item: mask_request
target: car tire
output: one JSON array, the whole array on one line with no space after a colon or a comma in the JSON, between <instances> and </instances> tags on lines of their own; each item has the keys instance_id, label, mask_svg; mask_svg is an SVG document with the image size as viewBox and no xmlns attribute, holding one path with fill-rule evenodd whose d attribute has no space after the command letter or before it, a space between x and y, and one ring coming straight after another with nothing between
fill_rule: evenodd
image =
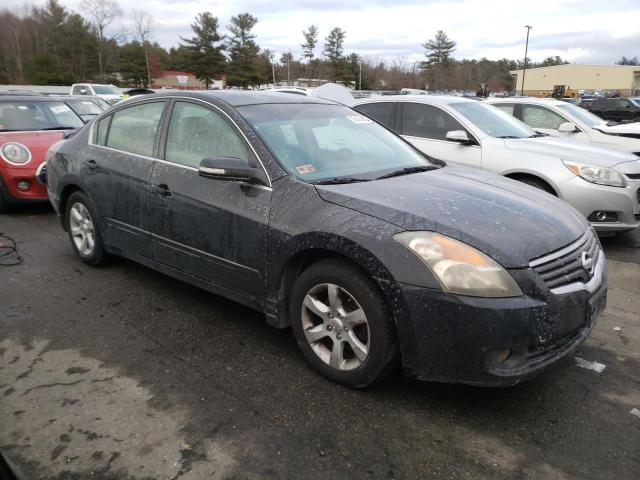
<instances>
[{"instance_id":1,"label":"car tire","mask_svg":"<svg viewBox=\"0 0 640 480\"><path fill-rule=\"evenodd\" d=\"M329 259L317 262L304 271L296 280L289 297L289 310L294 336L306 360L320 373L334 381L355 388L364 388L379 382L389 375L397 366L399 357L396 336L396 326L379 286L356 265L343 260Z\"/></svg>"},{"instance_id":2,"label":"car tire","mask_svg":"<svg viewBox=\"0 0 640 480\"><path fill-rule=\"evenodd\" d=\"M83 262L89 265L96 266L104 263L107 259L107 255L105 251L99 226L97 214L92 202L86 194L80 191L76 191L70 195L66 203L65 220L65 224L73 249Z\"/></svg>"},{"instance_id":3,"label":"car tire","mask_svg":"<svg viewBox=\"0 0 640 480\"><path fill-rule=\"evenodd\" d=\"M517 180L521 182L544 191L554 196L557 196L551 187L545 182L541 180L534 178L524 177L522 178L517 178Z\"/></svg>"}]
</instances>

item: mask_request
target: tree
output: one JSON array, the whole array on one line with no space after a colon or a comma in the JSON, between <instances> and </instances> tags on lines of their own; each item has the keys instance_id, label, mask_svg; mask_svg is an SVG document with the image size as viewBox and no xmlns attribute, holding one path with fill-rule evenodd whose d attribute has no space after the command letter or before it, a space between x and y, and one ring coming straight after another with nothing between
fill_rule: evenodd
<instances>
[{"instance_id":1,"label":"tree","mask_svg":"<svg viewBox=\"0 0 640 480\"><path fill-rule=\"evenodd\" d=\"M546 58L541 62L536 64L532 64L529 60L527 63L535 67L544 67L560 65L566 64L570 63L561 58L560 56L556 56L552 57L551 56Z\"/></svg>"},{"instance_id":2,"label":"tree","mask_svg":"<svg viewBox=\"0 0 640 480\"><path fill-rule=\"evenodd\" d=\"M619 65L627 65L636 66L640 65L640 61L639 61L638 57L628 58L624 56L622 56L620 60L616 63Z\"/></svg>"},{"instance_id":3,"label":"tree","mask_svg":"<svg viewBox=\"0 0 640 480\"><path fill-rule=\"evenodd\" d=\"M325 39L323 54L327 59L331 68L330 79L334 81L343 82L348 82L353 80L348 68L347 62L343 55L344 47L344 41L346 37L346 32L336 26Z\"/></svg>"},{"instance_id":4,"label":"tree","mask_svg":"<svg viewBox=\"0 0 640 480\"><path fill-rule=\"evenodd\" d=\"M421 44L425 51L426 61L421 62L420 67L421 71L427 74L430 78L431 83L437 88L442 84L448 69L452 62L451 54L455 51L456 42L450 39L443 30L438 30L433 39Z\"/></svg>"},{"instance_id":5,"label":"tree","mask_svg":"<svg viewBox=\"0 0 640 480\"><path fill-rule=\"evenodd\" d=\"M149 42L154 26L154 19L147 13L140 10L133 10L133 20L136 33L143 49L147 74L147 78L145 83L147 87L150 87L152 82L150 61L149 56Z\"/></svg>"},{"instance_id":6,"label":"tree","mask_svg":"<svg viewBox=\"0 0 640 480\"><path fill-rule=\"evenodd\" d=\"M284 66L286 68L287 76L286 74L287 80L287 85L290 85L290 80L291 64L293 63L294 59L293 55L290 50L289 52L282 53L280 59L280 64Z\"/></svg>"},{"instance_id":7,"label":"tree","mask_svg":"<svg viewBox=\"0 0 640 480\"><path fill-rule=\"evenodd\" d=\"M303 52L303 57L308 59L308 69L307 71L308 85L311 86L311 73L312 61L314 57L314 50L317 44L318 38L318 28L314 25L309 26L307 31L303 31L303 35L305 39L305 43L301 45Z\"/></svg>"},{"instance_id":8,"label":"tree","mask_svg":"<svg viewBox=\"0 0 640 480\"><path fill-rule=\"evenodd\" d=\"M425 55L427 58L426 65L445 64L451 60L451 55L455 50L456 42L450 39L443 30L438 30L434 38L420 45L426 50Z\"/></svg>"},{"instance_id":9,"label":"tree","mask_svg":"<svg viewBox=\"0 0 640 480\"><path fill-rule=\"evenodd\" d=\"M94 29L97 39L97 47L99 71L100 78L104 79L105 75L104 64L104 54L107 42L106 33L107 29L122 13L117 0L83 0L80 7L90 18L90 22Z\"/></svg>"},{"instance_id":10,"label":"tree","mask_svg":"<svg viewBox=\"0 0 640 480\"><path fill-rule=\"evenodd\" d=\"M245 89L250 86L259 85L262 77L260 73L259 56L260 49L255 40L255 35L250 32L256 24L258 19L248 13L242 13L231 18L231 22L228 28L230 35L228 39L229 60L228 71L227 84L231 86L240 86Z\"/></svg>"},{"instance_id":11,"label":"tree","mask_svg":"<svg viewBox=\"0 0 640 480\"><path fill-rule=\"evenodd\" d=\"M225 46L223 42L224 36L218 33L219 24L218 19L209 12L199 13L191 27L195 35L190 39L180 38L186 44L181 46L187 48L189 59L189 66L188 70L205 83L207 89L214 79L224 73L226 61L224 54Z\"/></svg>"}]
</instances>

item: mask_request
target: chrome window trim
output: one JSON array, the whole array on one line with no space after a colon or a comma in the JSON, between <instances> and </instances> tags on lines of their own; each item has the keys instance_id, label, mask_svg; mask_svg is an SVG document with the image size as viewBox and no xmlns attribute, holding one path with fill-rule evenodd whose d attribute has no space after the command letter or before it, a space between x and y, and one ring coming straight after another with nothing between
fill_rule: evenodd
<instances>
[{"instance_id":1,"label":"chrome window trim","mask_svg":"<svg viewBox=\"0 0 640 480\"><path fill-rule=\"evenodd\" d=\"M556 259L563 256L568 253L577 248L577 246L584 242L587 237L591 234L591 228L588 228L586 232L576 240L567 246L561 249L554 252L538 258L533 260L529 262L529 267L532 268Z\"/></svg>"},{"instance_id":2,"label":"chrome window trim","mask_svg":"<svg viewBox=\"0 0 640 480\"><path fill-rule=\"evenodd\" d=\"M98 123L104 118L109 115L113 115L120 110L144 103L151 103L168 99L173 99L191 102L199 102L214 108L227 118L240 134L255 156L264 172L268 180L269 184L268 188L272 188L272 181L262 160L245 134L235 121L225 112L221 108L214 104L205 100L191 97L175 96L165 96L155 99L148 99L144 98L134 102L128 103L114 111L105 111L105 115L96 119L91 127L88 139L88 144L99 148L103 148L122 153L135 155L144 158L163 162L184 167L188 169L194 169L190 167L162 159L145 156L96 144L93 142L94 136L94 132L97 128Z\"/></svg>"},{"instance_id":3,"label":"chrome window trim","mask_svg":"<svg viewBox=\"0 0 640 480\"><path fill-rule=\"evenodd\" d=\"M554 294L559 295L578 292L579 291L585 291L589 293L593 293L601 286L605 269L605 257L604 252L600 250L595 268L594 273L591 279L585 283L581 282L577 282L549 289Z\"/></svg>"}]
</instances>

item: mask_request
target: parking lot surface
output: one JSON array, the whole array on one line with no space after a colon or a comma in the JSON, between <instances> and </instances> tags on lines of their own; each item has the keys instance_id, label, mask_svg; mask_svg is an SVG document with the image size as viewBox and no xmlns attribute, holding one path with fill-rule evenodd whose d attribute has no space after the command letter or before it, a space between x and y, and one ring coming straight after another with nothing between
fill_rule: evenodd
<instances>
[{"instance_id":1,"label":"parking lot surface","mask_svg":"<svg viewBox=\"0 0 640 480\"><path fill-rule=\"evenodd\" d=\"M0 449L13 458L28 478L173 479L289 478L293 479L382 478L463 478L632 479L640 472L640 418L631 412L640 408L640 232L604 239L610 282L608 307L587 342L571 358L532 381L511 388L487 389L417 382L398 375L367 391L348 390L326 380L307 367L289 331L269 328L260 314L125 260L117 259L104 268L87 267L77 258L51 209L30 207L0 218L0 231L16 239L24 263L0 269Z\"/></svg>"}]
</instances>

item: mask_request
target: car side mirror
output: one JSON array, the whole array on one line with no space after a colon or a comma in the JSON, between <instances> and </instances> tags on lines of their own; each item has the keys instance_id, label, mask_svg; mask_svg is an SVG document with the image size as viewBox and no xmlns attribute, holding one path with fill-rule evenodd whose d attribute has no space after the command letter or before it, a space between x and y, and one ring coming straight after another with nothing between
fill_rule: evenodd
<instances>
[{"instance_id":1,"label":"car side mirror","mask_svg":"<svg viewBox=\"0 0 640 480\"><path fill-rule=\"evenodd\" d=\"M472 143L467 133L463 130L454 130L447 132L445 137L447 141L459 143L463 145L468 145Z\"/></svg>"},{"instance_id":2,"label":"car side mirror","mask_svg":"<svg viewBox=\"0 0 640 480\"><path fill-rule=\"evenodd\" d=\"M217 157L213 158L206 158L202 160L199 166L199 176L221 180L240 181L250 181L254 176L255 169L245 160L233 157Z\"/></svg>"},{"instance_id":3,"label":"car side mirror","mask_svg":"<svg viewBox=\"0 0 640 480\"><path fill-rule=\"evenodd\" d=\"M571 122L565 122L561 124L560 124L558 128L558 131L562 133L575 133L577 129L576 125Z\"/></svg>"}]
</instances>

